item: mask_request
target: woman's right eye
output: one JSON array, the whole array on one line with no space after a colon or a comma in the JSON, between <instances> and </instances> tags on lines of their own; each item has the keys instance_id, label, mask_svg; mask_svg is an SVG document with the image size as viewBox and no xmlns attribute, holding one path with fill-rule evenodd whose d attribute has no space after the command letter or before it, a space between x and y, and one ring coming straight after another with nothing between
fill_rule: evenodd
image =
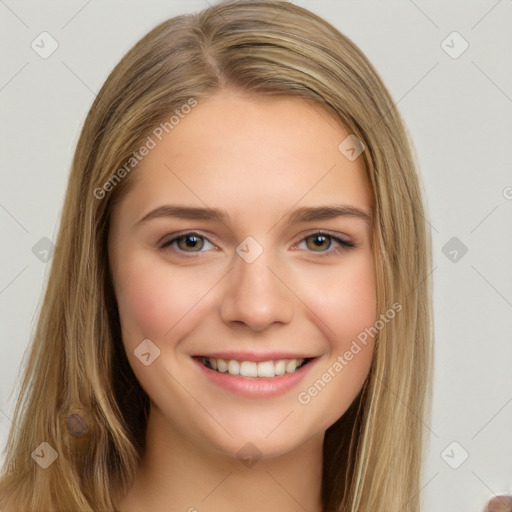
<instances>
[{"instance_id":1,"label":"woman's right eye","mask_svg":"<svg viewBox=\"0 0 512 512\"><path fill-rule=\"evenodd\" d=\"M197 233L193 232L187 233L181 234L165 241L160 245L161 250L171 245L172 246L176 241L178 245L179 251L184 252L192 253L197 252L205 252L195 250L189 251L185 249L189 248L194 249L198 247L201 249L205 244L199 241L203 240L207 241L207 238ZM208 243L212 243L208 241ZM215 246L212 244L214 248Z\"/></svg>"}]
</instances>

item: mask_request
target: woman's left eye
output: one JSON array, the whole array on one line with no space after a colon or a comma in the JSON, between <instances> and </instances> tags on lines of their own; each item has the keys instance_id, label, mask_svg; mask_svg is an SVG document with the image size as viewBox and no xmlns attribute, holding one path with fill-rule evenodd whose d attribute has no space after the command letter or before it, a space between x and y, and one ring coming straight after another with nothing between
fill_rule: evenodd
<instances>
[{"instance_id":1,"label":"woman's left eye","mask_svg":"<svg viewBox=\"0 0 512 512\"><path fill-rule=\"evenodd\" d=\"M342 252L355 247L355 244L349 241L324 232L317 232L308 235L300 241L305 242L308 246L307 239L318 240L319 242L314 242L313 244L309 244L310 247L322 248L326 241L330 240L334 240L339 246L330 251L320 251L320 254L328 256L331 255L338 254ZM328 243L329 248L331 247L331 243Z\"/></svg>"},{"instance_id":2,"label":"woman's left eye","mask_svg":"<svg viewBox=\"0 0 512 512\"><path fill-rule=\"evenodd\" d=\"M317 252L321 255L327 255L337 254L356 246L353 243L325 232L316 232L308 235L300 241L305 242L307 246L321 249L327 244L329 250L333 244L328 240L332 240L339 245L334 250L319 251L314 250L311 252ZM160 248L163 249L169 246L173 246L176 241L179 252L187 252L192 253L205 252L200 250L195 250L189 251L185 249L202 249L204 246L203 240L215 247L206 237L194 232L188 232L167 240L160 245ZM308 244L308 240L316 240L312 243Z\"/></svg>"}]
</instances>

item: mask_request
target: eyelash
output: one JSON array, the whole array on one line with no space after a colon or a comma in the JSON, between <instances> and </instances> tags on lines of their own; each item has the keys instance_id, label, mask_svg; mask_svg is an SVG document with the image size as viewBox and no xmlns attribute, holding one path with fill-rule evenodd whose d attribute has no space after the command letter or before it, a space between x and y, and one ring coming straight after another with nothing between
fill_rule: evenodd
<instances>
[{"instance_id":1,"label":"eyelash","mask_svg":"<svg viewBox=\"0 0 512 512\"><path fill-rule=\"evenodd\" d=\"M349 242L324 231L317 231L309 234L302 238L299 243L304 241L312 236L319 235L327 237L339 244L337 248L331 250L331 247L327 251L323 251L316 253L322 257L327 257L336 255L356 247L353 243ZM196 237L207 240L214 245L208 238L194 231L179 234L171 239L166 240L160 244L160 249L164 249L170 246L175 242L180 239L190 235L196 236ZM188 253L185 251L177 250L181 253L186 254L194 254L194 252ZM197 254L205 251L198 251ZM316 251L310 251L314 254Z\"/></svg>"}]
</instances>

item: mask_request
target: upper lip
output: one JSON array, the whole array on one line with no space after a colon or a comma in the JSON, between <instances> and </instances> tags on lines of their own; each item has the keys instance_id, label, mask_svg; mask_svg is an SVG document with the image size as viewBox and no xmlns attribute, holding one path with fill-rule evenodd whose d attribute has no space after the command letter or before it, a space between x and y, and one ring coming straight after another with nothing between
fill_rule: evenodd
<instances>
[{"instance_id":1,"label":"upper lip","mask_svg":"<svg viewBox=\"0 0 512 512\"><path fill-rule=\"evenodd\" d=\"M267 353L253 352L229 351L231 352L221 352L201 353L193 354L192 357L205 357L211 359L216 359L261 362L274 360L293 359L308 359L316 357L316 356L298 353L272 352Z\"/></svg>"}]
</instances>

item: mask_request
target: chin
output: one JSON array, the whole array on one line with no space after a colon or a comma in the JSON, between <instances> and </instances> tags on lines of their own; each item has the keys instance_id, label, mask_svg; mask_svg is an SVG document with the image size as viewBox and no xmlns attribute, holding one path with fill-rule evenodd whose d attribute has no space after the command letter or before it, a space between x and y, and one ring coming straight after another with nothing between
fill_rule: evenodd
<instances>
[{"instance_id":1,"label":"chin","mask_svg":"<svg viewBox=\"0 0 512 512\"><path fill-rule=\"evenodd\" d=\"M221 427L212 420L216 427L202 432L202 444L211 448L215 452L231 458L256 460L272 459L286 455L301 447L314 437L320 437L323 441L324 430L316 431L309 430L309 425L299 425L291 418L299 411L295 411L285 420L286 414L280 414L277 422L274 417L264 421L257 412L253 412L252 417L240 418L236 421L223 424L232 437Z\"/></svg>"}]
</instances>

